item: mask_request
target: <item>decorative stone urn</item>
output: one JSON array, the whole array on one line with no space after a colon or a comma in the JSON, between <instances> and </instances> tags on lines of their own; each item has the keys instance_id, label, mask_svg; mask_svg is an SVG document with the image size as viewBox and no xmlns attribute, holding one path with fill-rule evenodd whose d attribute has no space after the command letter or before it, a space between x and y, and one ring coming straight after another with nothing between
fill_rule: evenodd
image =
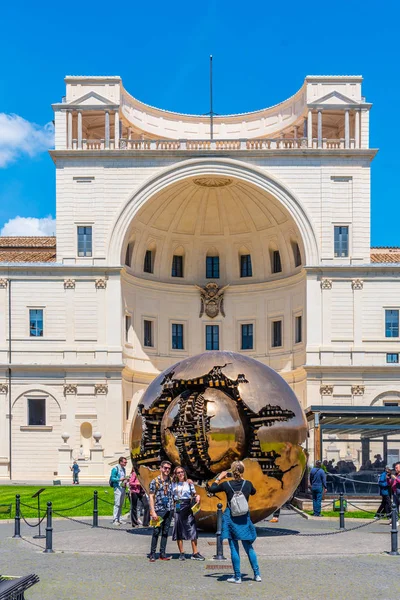
<instances>
[{"instance_id":1,"label":"decorative stone urn","mask_svg":"<svg viewBox=\"0 0 400 600\"><path fill-rule=\"evenodd\" d=\"M102 434L99 432L94 432L93 435L93 437L95 440L96 445L99 445L100 439L102 438Z\"/></svg>"},{"instance_id":2,"label":"decorative stone urn","mask_svg":"<svg viewBox=\"0 0 400 600\"><path fill-rule=\"evenodd\" d=\"M61 436L65 444L67 444L69 437L70 439L70 434L67 432L65 432L61 434Z\"/></svg>"}]
</instances>

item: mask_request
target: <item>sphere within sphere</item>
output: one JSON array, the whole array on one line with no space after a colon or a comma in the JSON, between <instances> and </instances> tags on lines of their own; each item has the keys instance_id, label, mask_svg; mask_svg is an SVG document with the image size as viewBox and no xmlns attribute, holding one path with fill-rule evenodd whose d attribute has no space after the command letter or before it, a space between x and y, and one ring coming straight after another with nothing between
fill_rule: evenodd
<instances>
[{"instance_id":1,"label":"sphere within sphere","mask_svg":"<svg viewBox=\"0 0 400 600\"><path fill-rule=\"evenodd\" d=\"M215 351L202 354L181 361L160 374L147 389L137 410L131 429L131 452L133 464L144 487L148 491L151 480L158 475L161 460L170 460L174 467L181 464L195 484L196 492L201 496L201 509L196 515L198 525L205 530L214 530L217 503L225 498L208 496L207 488L221 470L227 470L233 460L242 460L245 465L244 478L251 480L258 493L250 498L250 511L253 522L264 519L292 496L302 477L306 464L306 454L301 445L306 439L307 429L305 417L296 396L280 375L258 361L236 353Z\"/></svg>"}]
</instances>

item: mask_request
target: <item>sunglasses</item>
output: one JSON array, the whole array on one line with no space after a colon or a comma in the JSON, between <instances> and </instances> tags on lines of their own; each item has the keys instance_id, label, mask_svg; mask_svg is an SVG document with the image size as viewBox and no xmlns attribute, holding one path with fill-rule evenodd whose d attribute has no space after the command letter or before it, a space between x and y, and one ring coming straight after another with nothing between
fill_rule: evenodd
<instances>
[{"instance_id":1,"label":"sunglasses","mask_svg":"<svg viewBox=\"0 0 400 600\"><path fill-rule=\"evenodd\" d=\"M166 466L161 467L165 470L169 470L172 468L170 467L165 465Z\"/></svg>"},{"instance_id":2,"label":"sunglasses","mask_svg":"<svg viewBox=\"0 0 400 600\"><path fill-rule=\"evenodd\" d=\"M184 472L182 471L178 472L175 473L178 475L184 475Z\"/></svg>"}]
</instances>

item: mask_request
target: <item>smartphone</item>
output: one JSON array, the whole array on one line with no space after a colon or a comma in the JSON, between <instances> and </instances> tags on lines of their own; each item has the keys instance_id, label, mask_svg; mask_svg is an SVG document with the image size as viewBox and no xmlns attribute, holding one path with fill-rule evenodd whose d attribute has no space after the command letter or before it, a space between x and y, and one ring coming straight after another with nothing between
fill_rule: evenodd
<instances>
[{"instance_id":1,"label":"smartphone","mask_svg":"<svg viewBox=\"0 0 400 600\"><path fill-rule=\"evenodd\" d=\"M233 476L232 472L227 472L227 477L232 478Z\"/></svg>"}]
</instances>

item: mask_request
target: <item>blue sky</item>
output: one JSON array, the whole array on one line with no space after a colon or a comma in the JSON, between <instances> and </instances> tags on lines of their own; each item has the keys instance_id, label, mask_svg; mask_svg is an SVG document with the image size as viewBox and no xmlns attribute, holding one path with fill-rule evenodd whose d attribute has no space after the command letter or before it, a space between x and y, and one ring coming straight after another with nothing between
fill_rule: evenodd
<instances>
[{"instance_id":1,"label":"blue sky","mask_svg":"<svg viewBox=\"0 0 400 600\"><path fill-rule=\"evenodd\" d=\"M329 3L303 4L289 0L285 2L218 0L135 3L83 2L75 5L43 1L35 3L6 3L2 8L0 98L0 159L0 228L15 216L38 218L55 215L54 166L45 149L48 133L41 128L53 119L51 103L60 101L65 92L64 75L120 75L126 88L138 99L161 108L190 113L203 113L208 111L208 55L214 55L214 110L220 114L251 111L278 103L298 90L307 74L363 74L363 93L374 106L371 113L371 146L381 149L372 166L372 245L400 245L400 209L397 172L400 155L400 136L396 116L400 94L399 61L399 3L391 0L380 4L372 0L337 0L334 5ZM5 141L1 131L4 124L17 130L16 137Z\"/></svg>"}]
</instances>

